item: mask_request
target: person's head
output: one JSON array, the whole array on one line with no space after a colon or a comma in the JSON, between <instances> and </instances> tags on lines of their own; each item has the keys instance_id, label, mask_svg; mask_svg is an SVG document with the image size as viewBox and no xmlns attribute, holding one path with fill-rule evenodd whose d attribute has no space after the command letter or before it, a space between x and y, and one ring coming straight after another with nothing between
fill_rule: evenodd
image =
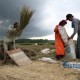
<instances>
[{"instance_id":1,"label":"person's head","mask_svg":"<svg viewBox=\"0 0 80 80\"><path fill-rule=\"evenodd\" d=\"M63 20L59 22L60 27L61 26L65 26L67 24L66 20Z\"/></svg>"},{"instance_id":2,"label":"person's head","mask_svg":"<svg viewBox=\"0 0 80 80\"><path fill-rule=\"evenodd\" d=\"M67 14L66 16L66 20L72 21L73 17L73 15L71 14Z\"/></svg>"},{"instance_id":3,"label":"person's head","mask_svg":"<svg viewBox=\"0 0 80 80\"><path fill-rule=\"evenodd\" d=\"M19 27L19 23L17 22L14 23L14 28L15 28Z\"/></svg>"}]
</instances>

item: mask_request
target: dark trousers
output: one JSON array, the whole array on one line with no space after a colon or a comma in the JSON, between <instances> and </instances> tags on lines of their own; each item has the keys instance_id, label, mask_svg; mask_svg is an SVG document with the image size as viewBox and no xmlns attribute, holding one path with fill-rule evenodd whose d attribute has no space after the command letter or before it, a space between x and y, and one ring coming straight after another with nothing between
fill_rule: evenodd
<instances>
[{"instance_id":1,"label":"dark trousers","mask_svg":"<svg viewBox=\"0 0 80 80\"><path fill-rule=\"evenodd\" d=\"M80 58L80 34L78 34L77 43L76 52L76 56L79 60Z\"/></svg>"},{"instance_id":2,"label":"dark trousers","mask_svg":"<svg viewBox=\"0 0 80 80\"><path fill-rule=\"evenodd\" d=\"M63 55L56 55L56 59L59 60L63 58L65 56Z\"/></svg>"}]
</instances>

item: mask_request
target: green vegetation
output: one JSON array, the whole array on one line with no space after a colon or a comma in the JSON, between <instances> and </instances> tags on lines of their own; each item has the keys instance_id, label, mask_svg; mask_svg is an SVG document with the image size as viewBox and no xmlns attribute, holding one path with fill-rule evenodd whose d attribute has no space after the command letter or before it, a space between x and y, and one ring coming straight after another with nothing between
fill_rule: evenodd
<instances>
[{"instance_id":1,"label":"green vegetation","mask_svg":"<svg viewBox=\"0 0 80 80\"><path fill-rule=\"evenodd\" d=\"M54 44L54 40L50 40L44 39L46 40L42 39L18 39L17 38L16 43L39 43L40 44L45 43L49 43Z\"/></svg>"}]
</instances>

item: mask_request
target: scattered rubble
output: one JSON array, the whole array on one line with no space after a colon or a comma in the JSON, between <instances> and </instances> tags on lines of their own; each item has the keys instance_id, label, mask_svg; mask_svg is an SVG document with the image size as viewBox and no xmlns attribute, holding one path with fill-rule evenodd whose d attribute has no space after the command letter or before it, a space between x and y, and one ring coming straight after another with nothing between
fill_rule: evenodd
<instances>
[{"instance_id":1,"label":"scattered rubble","mask_svg":"<svg viewBox=\"0 0 80 80\"><path fill-rule=\"evenodd\" d=\"M24 53L29 57L34 56L36 56L36 52L32 50L24 49L21 50L25 52Z\"/></svg>"},{"instance_id":2,"label":"scattered rubble","mask_svg":"<svg viewBox=\"0 0 80 80\"><path fill-rule=\"evenodd\" d=\"M49 54L51 52L49 48L46 48L40 51L42 52L40 53L45 54Z\"/></svg>"},{"instance_id":3,"label":"scattered rubble","mask_svg":"<svg viewBox=\"0 0 80 80\"><path fill-rule=\"evenodd\" d=\"M43 57L39 59L39 60L47 62L56 63L57 63L57 61L52 59L48 57Z\"/></svg>"}]
</instances>

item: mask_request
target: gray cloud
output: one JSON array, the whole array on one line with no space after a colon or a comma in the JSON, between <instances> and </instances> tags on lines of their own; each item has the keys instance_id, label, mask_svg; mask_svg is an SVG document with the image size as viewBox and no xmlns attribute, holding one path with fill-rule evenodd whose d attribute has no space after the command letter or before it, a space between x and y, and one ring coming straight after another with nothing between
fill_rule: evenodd
<instances>
[{"instance_id":1,"label":"gray cloud","mask_svg":"<svg viewBox=\"0 0 80 80\"><path fill-rule=\"evenodd\" d=\"M65 15L70 12L71 13L76 14L74 13L78 13L79 15L80 10L79 12L80 7L79 5L80 1L78 0L73 2L73 0L62 0L62 2L59 2L59 0L5 0L7 1L3 0L0 0L0 21L4 22L1 24L0 25L0 37L2 37L6 34L8 26L11 24L12 24L16 21L19 21L20 13L20 11L23 5L27 5L31 8L29 9L35 10L35 13L32 18L30 23L25 29L23 32L21 37L25 37L29 38L34 37L39 37L46 36L52 34L53 34L53 29L56 24L62 19L65 18Z\"/></svg>"},{"instance_id":2,"label":"gray cloud","mask_svg":"<svg viewBox=\"0 0 80 80\"><path fill-rule=\"evenodd\" d=\"M35 13L32 18L31 22L23 32L22 37L24 36L25 37L36 37L48 35L50 34L50 31L49 31L45 29L41 29L46 26L42 25L41 24L41 20L43 20L45 16L44 17L45 13L44 15L42 14L44 6L45 6L44 2L46 1L38 0L39 1L35 0L36 1L30 0L32 1L26 0L10 0L4 1L6 0L0 0L0 20L3 20L4 21L3 25L0 25L0 26L4 26L0 28L3 30L0 32L0 36L4 36L4 35L7 31L7 26L8 28L9 24L14 24L12 23L18 20L19 20L19 13L22 6L26 4L33 10L35 10ZM5 20L9 20L10 22L9 23L5 22Z\"/></svg>"}]
</instances>

